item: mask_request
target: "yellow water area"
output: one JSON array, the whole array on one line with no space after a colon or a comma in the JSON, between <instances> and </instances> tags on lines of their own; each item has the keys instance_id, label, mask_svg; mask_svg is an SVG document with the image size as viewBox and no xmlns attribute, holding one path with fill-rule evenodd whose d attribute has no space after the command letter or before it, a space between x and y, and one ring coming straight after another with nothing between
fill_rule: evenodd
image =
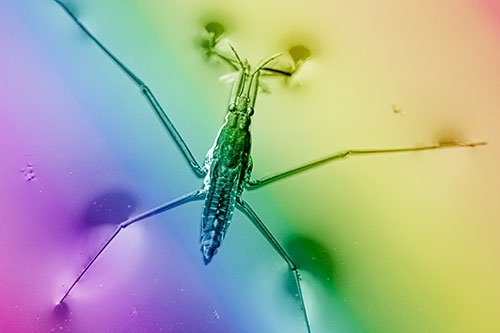
<instances>
[{"instance_id":1,"label":"yellow water area","mask_svg":"<svg viewBox=\"0 0 500 333\"><path fill-rule=\"evenodd\" d=\"M428 145L443 141L488 141L488 146L425 152L359 157L322 167L268 186L260 194L272 201L287 227L326 248L334 266L332 279L320 282L326 290L335 290L336 301L344 303L368 332L500 332L499 318L500 300L498 253L500 188L498 131L500 104L500 34L494 30L498 23L481 1L296 1L184 1L180 3L156 1L136 1L137 8L154 27L192 86L193 98L201 98L215 118L222 119L230 87L216 81L218 77L229 72L222 64L207 64L195 47L194 38L209 21L218 21L227 27L227 36L242 55L254 63L276 52L286 53L276 64L285 67L292 62L287 52L292 45L303 45L311 51L311 57L287 85L279 80L266 80L272 93L259 95L253 126L254 176L285 169L345 148L384 148ZM219 49L229 55L227 48L222 44Z\"/></svg>"}]
</instances>

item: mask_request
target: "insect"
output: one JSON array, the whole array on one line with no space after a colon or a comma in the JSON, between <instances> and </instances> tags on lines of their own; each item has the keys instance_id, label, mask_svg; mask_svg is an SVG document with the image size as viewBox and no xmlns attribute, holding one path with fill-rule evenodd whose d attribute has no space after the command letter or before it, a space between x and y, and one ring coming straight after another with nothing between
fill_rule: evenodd
<instances>
[{"instance_id":1,"label":"insect","mask_svg":"<svg viewBox=\"0 0 500 333\"><path fill-rule=\"evenodd\" d=\"M157 207L121 222L114 232L76 278L59 301L61 305L87 271L122 230L135 223L167 211L191 201L204 200L204 205L201 220L200 247L203 261L206 265L210 263L221 245L230 224L234 212L236 208L244 213L277 253L285 262L294 277L297 296L300 302L304 320L304 329L311 333L311 327L303 294L299 269L285 249L266 226L259 216L242 197L244 190L253 190L290 176L324 164L358 155L419 151L455 147L473 147L486 144L485 142L470 143L450 142L418 147L386 149L354 149L344 150L294 168L258 179L252 179L251 138L250 127L261 82L261 76L266 74L290 76L292 73L268 66L282 54L274 55L264 60L254 69L247 60L243 60L233 46L228 42L233 57L224 56L212 48L219 41L220 33L212 34L208 50L239 71L232 88L225 121L216 137L215 142L208 152L204 164L199 164L183 139L147 85L139 78L95 37L60 0L55 0L90 39L136 84L163 126L169 134L196 176L204 179L202 187ZM303 50L295 50L297 62L302 61L310 56Z\"/></svg>"}]
</instances>

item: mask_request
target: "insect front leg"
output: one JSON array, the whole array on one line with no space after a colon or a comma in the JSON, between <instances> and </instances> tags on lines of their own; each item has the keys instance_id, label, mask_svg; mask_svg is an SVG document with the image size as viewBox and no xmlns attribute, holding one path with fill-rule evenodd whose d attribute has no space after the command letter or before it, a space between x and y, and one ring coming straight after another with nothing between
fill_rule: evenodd
<instances>
[{"instance_id":1,"label":"insect front leg","mask_svg":"<svg viewBox=\"0 0 500 333\"><path fill-rule=\"evenodd\" d=\"M391 149L378 149L356 150L357 149L344 150L333 154L320 159L289 170L270 175L256 180L251 180L246 183L246 188L249 190L255 189L290 176L300 173L327 163L345 159L351 156L362 155L369 155L391 153L409 152L449 148L472 147L486 145L486 142L466 143L453 142L451 143L444 143L428 146Z\"/></svg>"},{"instance_id":2,"label":"insect front leg","mask_svg":"<svg viewBox=\"0 0 500 333\"><path fill-rule=\"evenodd\" d=\"M196 160L189 148L161 106L148 86L123 63L92 34L78 19L61 0L54 0L70 17L89 38L111 59L113 63L119 67L139 88L166 131L169 133L177 147L197 176L202 177L205 175L205 171Z\"/></svg>"},{"instance_id":3,"label":"insect front leg","mask_svg":"<svg viewBox=\"0 0 500 333\"><path fill-rule=\"evenodd\" d=\"M70 286L59 302L60 305L63 302L83 276L108 246L112 242L122 229L124 229L132 224L143 220L184 204L188 202L204 198L205 192L202 190L196 190L157 207L142 213L134 217L128 219L119 224L117 228L87 265Z\"/></svg>"},{"instance_id":4,"label":"insect front leg","mask_svg":"<svg viewBox=\"0 0 500 333\"><path fill-rule=\"evenodd\" d=\"M303 297L301 285L300 280L300 273L296 265L291 258L266 226L247 202L240 198L237 198L237 206L251 221L254 225L286 263L294 275L295 280L297 289L297 293L300 300L303 313L307 329L307 332L311 333L310 325Z\"/></svg>"},{"instance_id":5,"label":"insect front leg","mask_svg":"<svg viewBox=\"0 0 500 333\"><path fill-rule=\"evenodd\" d=\"M200 44L206 55L208 59L214 56L218 58L227 64L236 71L239 71L241 67L241 59L235 59L227 56L222 53L218 50L217 46L221 40L224 33L225 33L225 29L223 25L217 22L209 22L204 28L200 37ZM292 76L293 72L288 71L280 69L269 67L263 67L264 75L273 76L280 75L288 77ZM230 48L234 50L231 45Z\"/></svg>"}]
</instances>

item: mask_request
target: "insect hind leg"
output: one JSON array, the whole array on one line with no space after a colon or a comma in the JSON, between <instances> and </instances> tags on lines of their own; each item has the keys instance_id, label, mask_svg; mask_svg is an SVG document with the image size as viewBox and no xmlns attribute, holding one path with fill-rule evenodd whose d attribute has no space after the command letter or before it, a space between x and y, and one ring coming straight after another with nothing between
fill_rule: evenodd
<instances>
[{"instance_id":1,"label":"insect hind leg","mask_svg":"<svg viewBox=\"0 0 500 333\"><path fill-rule=\"evenodd\" d=\"M70 286L58 303L58 304L62 304L66 298L85 274L98 258L121 231L132 224L143 220L184 204L191 201L203 199L204 195L204 190L197 190L184 195L164 204L142 213L134 217L128 219L119 224L114 232L107 240L97 253L86 266Z\"/></svg>"},{"instance_id":2,"label":"insect hind leg","mask_svg":"<svg viewBox=\"0 0 500 333\"><path fill-rule=\"evenodd\" d=\"M308 333L311 333L310 325L306 309L304 300L300 281L301 281L300 273L296 265L291 258L265 225L248 203L239 197L237 200L237 206L250 220L259 231L263 235L273 248L281 257L286 263L293 274L296 282L297 294L301 303L301 306L305 321L307 330Z\"/></svg>"}]
</instances>

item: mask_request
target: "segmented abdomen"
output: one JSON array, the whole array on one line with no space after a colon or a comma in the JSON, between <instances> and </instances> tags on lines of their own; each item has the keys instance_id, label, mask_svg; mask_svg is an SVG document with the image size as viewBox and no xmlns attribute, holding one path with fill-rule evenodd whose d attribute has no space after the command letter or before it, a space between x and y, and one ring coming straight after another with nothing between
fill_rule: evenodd
<instances>
[{"instance_id":1,"label":"segmented abdomen","mask_svg":"<svg viewBox=\"0 0 500 333\"><path fill-rule=\"evenodd\" d=\"M208 188L203 212L202 216L200 242L205 264L209 263L220 245L224 237L234 212L238 183L226 177L219 177L212 179Z\"/></svg>"}]
</instances>

